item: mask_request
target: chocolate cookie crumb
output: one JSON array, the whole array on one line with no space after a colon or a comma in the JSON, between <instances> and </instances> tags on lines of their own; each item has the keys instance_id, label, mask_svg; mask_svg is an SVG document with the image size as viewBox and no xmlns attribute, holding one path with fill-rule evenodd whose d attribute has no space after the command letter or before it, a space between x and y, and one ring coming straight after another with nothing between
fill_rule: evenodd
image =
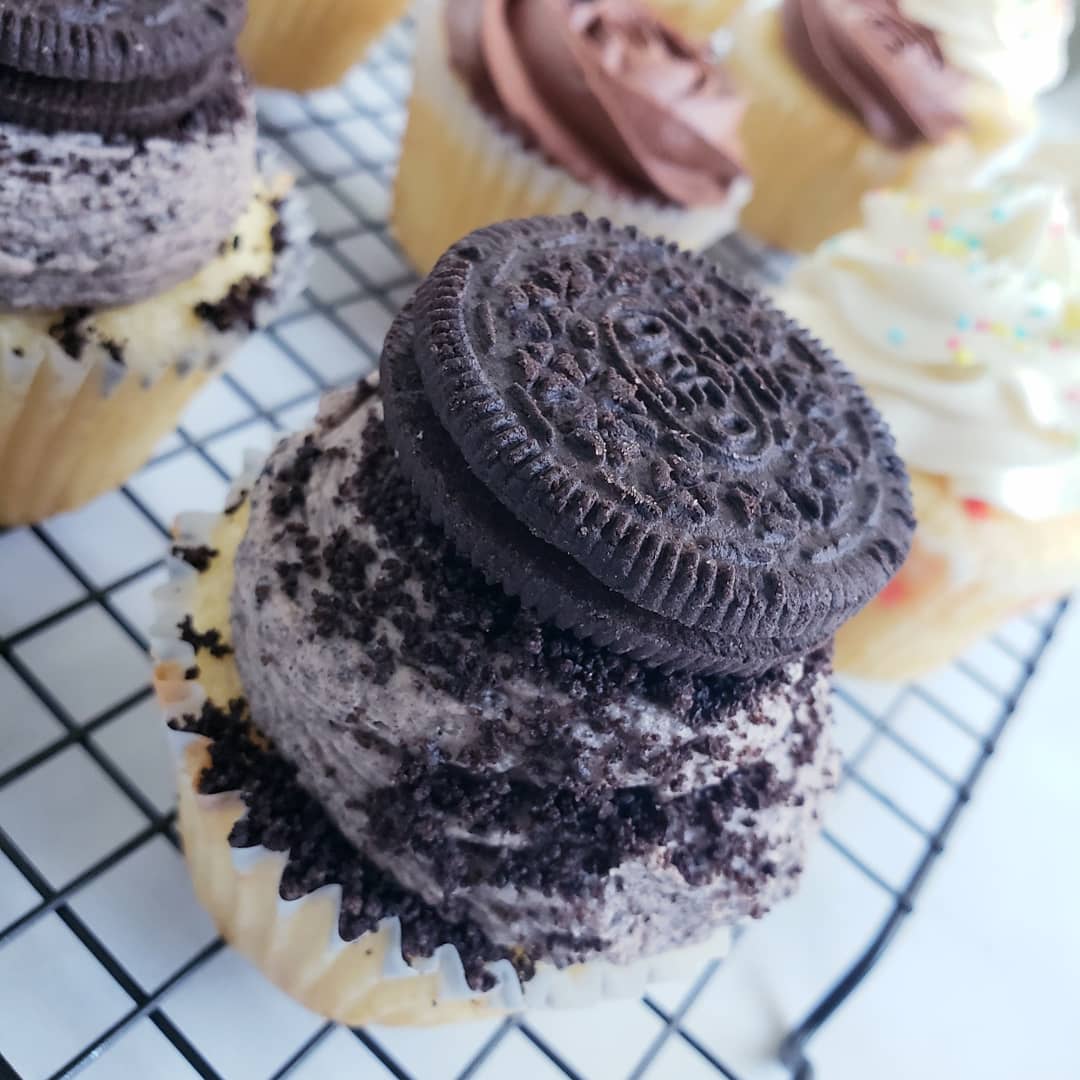
<instances>
[{"instance_id":1,"label":"chocolate cookie crumb","mask_svg":"<svg viewBox=\"0 0 1080 1080\"><path fill-rule=\"evenodd\" d=\"M401 923L403 953L409 961L430 957L441 944L452 943L458 950L470 986L481 993L495 984L485 965L508 958L524 981L535 971L534 959L522 949L496 945L450 902L447 915L440 914L353 848L332 824L319 804L299 786L294 769L254 734L243 700L234 700L224 710L207 701L199 715L171 722L175 729L209 737L211 763L199 779L199 791L205 795L237 791L248 809L230 834L230 844L238 849L261 845L289 856L279 889L283 900L296 900L328 884L341 884L342 898L338 929L343 940L350 942L377 928L382 919L396 915Z\"/></svg>"},{"instance_id":2,"label":"chocolate cookie crumb","mask_svg":"<svg viewBox=\"0 0 1080 1080\"><path fill-rule=\"evenodd\" d=\"M92 309L87 307L73 307L65 310L58 322L49 327L48 333L60 346L68 356L77 361L80 360L88 340L81 324L92 314Z\"/></svg>"},{"instance_id":3,"label":"chocolate cookie crumb","mask_svg":"<svg viewBox=\"0 0 1080 1080\"><path fill-rule=\"evenodd\" d=\"M203 301L196 305L194 310L197 317L212 326L219 332L224 333L234 329L243 327L253 331L257 328L256 307L262 301L272 297L272 290L264 279L247 276L232 285L225 297L216 302Z\"/></svg>"},{"instance_id":4,"label":"chocolate cookie crumb","mask_svg":"<svg viewBox=\"0 0 1080 1080\"><path fill-rule=\"evenodd\" d=\"M126 366L124 350L123 346L114 340L110 339L106 339L102 341L102 347L113 362L121 366Z\"/></svg>"},{"instance_id":5,"label":"chocolate cookie crumb","mask_svg":"<svg viewBox=\"0 0 1080 1080\"><path fill-rule=\"evenodd\" d=\"M196 653L202 649L206 649L212 657L219 659L232 653L232 647L224 643L221 639L221 634L219 630L213 628L201 634L194 629L192 618L188 614L178 625L181 640L191 645Z\"/></svg>"},{"instance_id":6,"label":"chocolate cookie crumb","mask_svg":"<svg viewBox=\"0 0 1080 1080\"><path fill-rule=\"evenodd\" d=\"M200 573L204 573L209 567L213 559L219 555L219 551L206 545L202 545L190 547L185 547L175 544L172 549L172 554L176 557L181 559Z\"/></svg>"}]
</instances>

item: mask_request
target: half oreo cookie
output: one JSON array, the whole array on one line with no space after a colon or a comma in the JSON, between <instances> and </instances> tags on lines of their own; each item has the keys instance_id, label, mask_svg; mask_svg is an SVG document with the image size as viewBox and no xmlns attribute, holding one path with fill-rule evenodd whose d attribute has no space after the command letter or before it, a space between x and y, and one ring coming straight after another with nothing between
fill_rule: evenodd
<instances>
[{"instance_id":1,"label":"half oreo cookie","mask_svg":"<svg viewBox=\"0 0 1080 1080\"><path fill-rule=\"evenodd\" d=\"M838 626L877 593L904 561L914 524L906 475L886 428L850 375L827 350L752 292L724 278L717 267L658 241L579 216L505 223L472 234L444 255L388 338L381 365L388 431L405 470L450 537L490 576L557 624L649 663L717 674L754 674L829 640Z\"/></svg>"},{"instance_id":2,"label":"half oreo cookie","mask_svg":"<svg viewBox=\"0 0 1080 1080\"><path fill-rule=\"evenodd\" d=\"M0 7L0 119L44 131L75 130L112 134L146 135L164 131L192 110L220 94L227 94L235 76L235 42L247 14L244 0L7 0Z\"/></svg>"}]
</instances>

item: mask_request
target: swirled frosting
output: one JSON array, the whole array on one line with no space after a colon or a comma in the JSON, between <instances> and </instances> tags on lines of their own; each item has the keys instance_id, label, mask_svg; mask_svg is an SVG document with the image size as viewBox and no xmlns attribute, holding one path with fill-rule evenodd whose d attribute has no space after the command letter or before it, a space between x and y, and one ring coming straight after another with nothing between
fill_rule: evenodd
<instances>
[{"instance_id":1,"label":"swirled frosting","mask_svg":"<svg viewBox=\"0 0 1080 1080\"><path fill-rule=\"evenodd\" d=\"M932 29L945 56L952 65L976 78L999 86L1011 96L1029 99L1059 83L1067 70L1067 44L1073 21L1072 0L898 0L904 14Z\"/></svg>"},{"instance_id":2,"label":"swirled frosting","mask_svg":"<svg viewBox=\"0 0 1080 1080\"><path fill-rule=\"evenodd\" d=\"M700 51L662 25L634 0L456 0L446 6L451 62L470 87L478 104L510 126L581 182L625 194L650 197L685 207L723 203L732 182L742 174L737 130L743 109L724 72Z\"/></svg>"},{"instance_id":3,"label":"swirled frosting","mask_svg":"<svg viewBox=\"0 0 1080 1080\"><path fill-rule=\"evenodd\" d=\"M893 429L902 455L917 469L949 478L959 496L985 502L1028 519L1044 519L1080 510L1080 238L1063 188L1004 180L984 188L937 191L931 198L880 191L865 200L863 226L828 241L797 270L780 303L832 346L868 388Z\"/></svg>"},{"instance_id":4,"label":"swirled frosting","mask_svg":"<svg viewBox=\"0 0 1080 1080\"><path fill-rule=\"evenodd\" d=\"M964 121L959 106L964 79L946 62L932 30L904 16L893 0L787 0L782 9L783 32L789 51L804 73L833 101L855 115L874 137L886 145L902 149L926 141L937 142Z\"/></svg>"},{"instance_id":5,"label":"swirled frosting","mask_svg":"<svg viewBox=\"0 0 1080 1080\"><path fill-rule=\"evenodd\" d=\"M761 914L793 889L837 769L828 731L828 649L816 651L753 680L664 674L616 657L537 620L461 558L424 513L387 440L380 397L366 385L325 397L315 429L279 443L250 496L250 521L236 557L231 642L256 725L274 744L347 839L406 890L454 920L468 920L494 942L561 965L598 957L620 963L703 939L718 926Z\"/></svg>"}]
</instances>

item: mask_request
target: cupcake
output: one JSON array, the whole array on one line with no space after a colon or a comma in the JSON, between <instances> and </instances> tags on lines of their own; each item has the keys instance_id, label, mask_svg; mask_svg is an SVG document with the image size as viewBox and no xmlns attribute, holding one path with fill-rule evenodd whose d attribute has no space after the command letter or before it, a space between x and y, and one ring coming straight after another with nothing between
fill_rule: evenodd
<instances>
[{"instance_id":1,"label":"cupcake","mask_svg":"<svg viewBox=\"0 0 1080 1080\"><path fill-rule=\"evenodd\" d=\"M30 522L76 507L124 481L145 461L187 402L267 312L270 300L296 277L295 208L289 205L287 177L259 175L253 103L235 56L234 40L243 16L242 2L173 6L156 13L137 5L45 7L26 1L7 4L0 26L0 149L5 182L0 187L0 527Z\"/></svg>"},{"instance_id":2,"label":"cupcake","mask_svg":"<svg viewBox=\"0 0 1080 1080\"><path fill-rule=\"evenodd\" d=\"M425 0L419 5L414 87L394 198L393 223L399 241L413 264L425 273L452 242L473 229L504 219L582 211L663 235L689 248L705 247L732 229L749 193L735 133L742 107L724 72L703 53L655 20L636 0L498 0Z\"/></svg>"},{"instance_id":3,"label":"cupcake","mask_svg":"<svg viewBox=\"0 0 1080 1080\"><path fill-rule=\"evenodd\" d=\"M707 39L718 30L726 26L748 0L646 0L647 6L669 25L692 39Z\"/></svg>"},{"instance_id":4,"label":"cupcake","mask_svg":"<svg viewBox=\"0 0 1080 1080\"><path fill-rule=\"evenodd\" d=\"M676 247L579 216L507 223L472 234L447 253L390 330L378 380L326 396L313 429L286 439L219 517L191 516L178 523L175 579L159 596L156 682L177 746L181 828L198 895L230 942L306 1006L345 1023L425 1024L630 994L724 949L732 925L762 915L793 890L837 772L827 703L831 640L838 625L885 585L906 554L912 526L906 475L878 415L836 359L763 301Z\"/></svg>"},{"instance_id":5,"label":"cupcake","mask_svg":"<svg viewBox=\"0 0 1080 1080\"><path fill-rule=\"evenodd\" d=\"M782 306L831 346L862 380L891 425L911 470L919 526L911 556L894 582L838 635L838 667L861 676L898 679L913 677L948 661L1001 621L1035 604L1080 586L1080 236L1062 188L1005 179L983 188L942 189L929 197L880 192L866 198L863 226L834 238L800 266L779 299Z\"/></svg>"},{"instance_id":6,"label":"cupcake","mask_svg":"<svg viewBox=\"0 0 1080 1080\"><path fill-rule=\"evenodd\" d=\"M736 22L730 61L736 82L751 100L741 130L748 168L755 181L754 196L742 219L747 230L774 246L805 252L833 234L858 223L860 197L873 188L906 186L939 155L963 150L982 157L1014 141L1033 125L1032 94L972 75L971 40L996 26L995 8L1031 5L972 3L959 12L953 4L915 4L894 0L833 4L818 0L785 0L777 6L749 8ZM931 24L921 19L932 8L940 14Z\"/></svg>"},{"instance_id":7,"label":"cupcake","mask_svg":"<svg viewBox=\"0 0 1080 1080\"><path fill-rule=\"evenodd\" d=\"M253 78L261 85L303 92L337 84L352 65L359 61L368 47L406 10L406 0L360 0L351 3L340 0L248 0L249 13L239 43L240 53Z\"/></svg>"}]
</instances>

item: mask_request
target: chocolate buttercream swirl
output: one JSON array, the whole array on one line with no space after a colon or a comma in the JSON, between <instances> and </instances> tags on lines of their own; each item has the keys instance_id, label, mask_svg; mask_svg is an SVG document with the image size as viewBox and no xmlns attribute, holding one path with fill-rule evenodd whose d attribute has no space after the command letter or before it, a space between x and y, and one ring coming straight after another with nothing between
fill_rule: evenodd
<instances>
[{"instance_id":1,"label":"chocolate buttercream swirl","mask_svg":"<svg viewBox=\"0 0 1080 1080\"><path fill-rule=\"evenodd\" d=\"M964 78L946 62L934 32L902 15L895 0L785 0L782 12L783 30L788 49L806 76L839 105L855 115L874 137L891 148L906 149L925 141L936 142L964 122L959 102Z\"/></svg>"},{"instance_id":2,"label":"chocolate buttercream swirl","mask_svg":"<svg viewBox=\"0 0 1080 1080\"><path fill-rule=\"evenodd\" d=\"M737 129L744 106L722 69L631 0L457 0L446 7L451 59L481 105L583 183L685 206L702 206L724 202L732 182L742 174Z\"/></svg>"}]
</instances>

